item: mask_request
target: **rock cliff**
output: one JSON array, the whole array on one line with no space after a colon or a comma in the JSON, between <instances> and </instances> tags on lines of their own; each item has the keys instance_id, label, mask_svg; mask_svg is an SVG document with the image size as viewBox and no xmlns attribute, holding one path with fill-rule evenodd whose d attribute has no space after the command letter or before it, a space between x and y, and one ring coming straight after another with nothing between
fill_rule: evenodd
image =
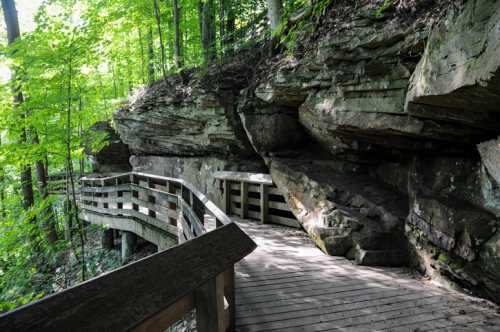
<instances>
[{"instance_id":1,"label":"rock cliff","mask_svg":"<svg viewBox=\"0 0 500 332\"><path fill-rule=\"evenodd\" d=\"M403 5L381 12L378 1L334 1L324 15L314 20L314 27L299 35L296 47L272 57L262 50L251 50L223 65L185 73L156 84L140 94L114 116L121 137L135 155L134 166L159 173L190 178L215 198L218 191L210 177L213 171L224 169L254 171L268 170L300 223L321 249L329 254L345 256L366 265L410 265L451 286L463 287L497 301L500 294L500 98L500 1L491 0L445 1L418 1L411 11Z\"/></svg>"}]
</instances>

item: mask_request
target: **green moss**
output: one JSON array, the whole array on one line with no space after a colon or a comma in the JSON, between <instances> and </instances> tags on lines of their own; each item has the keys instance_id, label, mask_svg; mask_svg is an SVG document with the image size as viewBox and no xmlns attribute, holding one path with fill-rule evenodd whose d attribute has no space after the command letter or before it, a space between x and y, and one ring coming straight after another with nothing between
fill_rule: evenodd
<instances>
[{"instance_id":1,"label":"green moss","mask_svg":"<svg viewBox=\"0 0 500 332\"><path fill-rule=\"evenodd\" d=\"M441 252L438 257L437 260L440 263L448 263L448 262L450 259L447 253L443 252Z\"/></svg>"}]
</instances>

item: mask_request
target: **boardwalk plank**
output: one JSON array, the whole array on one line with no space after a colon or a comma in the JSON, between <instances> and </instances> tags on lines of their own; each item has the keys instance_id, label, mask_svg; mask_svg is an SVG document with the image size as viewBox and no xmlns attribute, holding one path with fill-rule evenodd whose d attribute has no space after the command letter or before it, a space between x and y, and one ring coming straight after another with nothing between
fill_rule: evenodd
<instances>
[{"instance_id":1,"label":"boardwalk plank","mask_svg":"<svg viewBox=\"0 0 500 332\"><path fill-rule=\"evenodd\" d=\"M326 256L300 231L273 225L264 225L254 222L239 220L238 224L258 245L258 249L236 265L236 331L363 331L422 331L426 330L473 331L500 331L500 316L496 313L498 309L485 301L474 299L456 292L442 289L425 281L418 280L401 268L360 267L343 258Z\"/></svg>"}]
</instances>

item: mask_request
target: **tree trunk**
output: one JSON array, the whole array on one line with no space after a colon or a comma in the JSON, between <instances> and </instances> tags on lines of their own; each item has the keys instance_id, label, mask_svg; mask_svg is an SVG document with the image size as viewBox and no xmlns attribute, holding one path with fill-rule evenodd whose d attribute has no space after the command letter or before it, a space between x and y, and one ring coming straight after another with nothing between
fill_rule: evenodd
<instances>
[{"instance_id":1,"label":"tree trunk","mask_svg":"<svg viewBox=\"0 0 500 332\"><path fill-rule=\"evenodd\" d=\"M147 59L148 63L148 84L152 84L155 80L154 58L153 34L153 30L151 26L148 29L147 37L148 55Z\"/></svg>"},{"instance_id":2,"label":"tree trunk","mask_svg":"<svg viewBox=\"0 0 500 332\"><path fill-rule=\"evenodd\" d=\"M141 28L138 28L138 32L140 48L141 58L141 73L142 83L144 84L146 83L145 70L145 54L144 49L142 32Z\"/></svg>"},{"instance_id":3,"label":"tree trunk","mask_svg":"<svg viewBox=\"0 0 500 332\"><path fill-rule=\"evenodd\" d=\"M154 13L156 20L157 28L160 41L161 59L161 65L162 73L165 80L166 78L166 70L165 72L166 60L165 49L162 32L161 25L160 8L159 10L158 0L153 0L154 9Z\"/></svg>"},{"instance_id":4,"label":"tree trunk","mask_svg":"<svg viewBox=\"0 0 500 332\"><path fill-rule=\"evenodd\" d=\"M183 63L181 45L181 30L180 26L181 18L181 9L180 9L178 4L178 0L173 0L173 11L175 31L174 50L174 58L175 64L177 68L181 68L183 67Z\"/></svg>"},{"instance_id":5,"label":"tree trunk","mask_svg":"<svg viewBox=\"0 0 500 332\"><path fill-rule=\"evenodd\" d=\"M226 6L227 14L227 18L225 24L226 25L225 32L225 44L226 50L225 54L229 56L233 54L235 40L236 26L236 15L233 1L229 1L229 2Z\"/></svg>"},{"instance_id":6,"label":"tree trunk","mask_svg":"<svg viewBox=\"0 0 500 332\"><path fill-rule=\"evenodd\" d=\"M72 204L73 208L69 211L73 214L73 218L77 223L79 232L81 256L82 281L86 280L85 244L85 238L83 225L78 216L78 205L76 197L76 187L74 181L74 171L72 161L72 95L73 91L72 87L73 81L73 59L72 55L73 49L73 44L72 40L69 46L68 71L67 102L66 135L66 151L67 173L67 186L66 190L68 198L68 193L70 190Z\"/></svg>"},{"instance_id":7,"label":"tree trunk","mask_svg":"<svg viewBox=\"0 0 500 332\"><path fill-rule=\"evenodd\" d=\"M268 16L270 23L271 28L274 33L279 26L280 22L283 11L283 7L282 0L267 0L268 6Z\"/></svg>"},{"instance_id":8,"label":"tree trunk","mask_svg":"<svg viewBox=\"0 0 500 332\"><path fill-rule=\"evenodd\" d=\"M219 19L220 23L219 25L220 31L219 29L220 38L220 42L221 54L224 55L225 49L225 41L226 43L225 37L226 39L225 32L225 23L226 5L226 1L224 0L219 0Z\"/></svg>"},{"instance_id":9,"label":"tree trunk","mask_svg":"<svg viewBox=\"0 0 500 332\"><path fill-rule=\"evenodd\" d=\"M15 5L14 0L1 0L7 31L8 43L10 45L14 43L20 36L20 32L17 11ZM31 209L34 205L34 197L32 179L32 172L31 165L27 164L22 167L20 175L23 199L23 208L27 211ZM14 70L13 88L14 98L13 103L15 107L19 107L24 101L23 95L17 82L17 74ZM26 127L23 127L21 132L20 143L27 143L28 139L28 131ZM22 122L26 117L26 113L21 116L23 117Z\"/></svg>"},{"instance_id":10,"label":"tree trunk","mask_svg":"<svg viewBox=\"0 0 500 332\"><path fill-rule=\"evenodd\" d=\"M45 208L42 216L43 220L43 226L45 230L47 240L50 244L54 244L57 240L56 220L52 204L48 204ZM49 198L48 185L47 176L48 178L48 171L44 164L44 160L45 159L41 158L35 162L36 169L37 179L41 200L46 200ZM33 144L38 145L39 143L39 139L38 134L34 131Z\"/></svg>"},{"instance_id":11,"label":"tree trunk","mask_svg":"<svg viewBox=\"0 0 500 332\"><path fill-rule=\"evenodd\" d=\"M216 57L216 30L215 25L214 4L214 0L207 0L205 1L200 1L199 8L201 8L201 16L200 20L201 30L201 38L204 55L205 64L207 65L215 61Z\"/></svg>"}]
</instances>

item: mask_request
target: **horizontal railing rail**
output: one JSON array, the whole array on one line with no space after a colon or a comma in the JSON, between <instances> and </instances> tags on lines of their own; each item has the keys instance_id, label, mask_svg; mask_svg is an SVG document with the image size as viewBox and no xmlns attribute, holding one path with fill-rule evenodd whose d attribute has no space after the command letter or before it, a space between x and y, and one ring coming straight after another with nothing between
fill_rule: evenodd
<instances>
[{"instance_id":1,"label":"horizontal railing rail","mask_svg":"<svg viewBox=\"0 0 500 332\"><path fill-rule=\"evenodd\" d=\"M197 331L232 331L234 327L234 264L254 250L256 245L224 212L193 186L183 180L135 172L107 177L81 177L79 206L81 218L89 222L133 232L149 241L156 241L160 249L169 242L159 240L178 236L179 245L67 290L23 307L0 317L0 331L7 331L164 331L187 313L196 308ZM216 222L208 226L208 214Z\"/></svg>"}]
</instances>

